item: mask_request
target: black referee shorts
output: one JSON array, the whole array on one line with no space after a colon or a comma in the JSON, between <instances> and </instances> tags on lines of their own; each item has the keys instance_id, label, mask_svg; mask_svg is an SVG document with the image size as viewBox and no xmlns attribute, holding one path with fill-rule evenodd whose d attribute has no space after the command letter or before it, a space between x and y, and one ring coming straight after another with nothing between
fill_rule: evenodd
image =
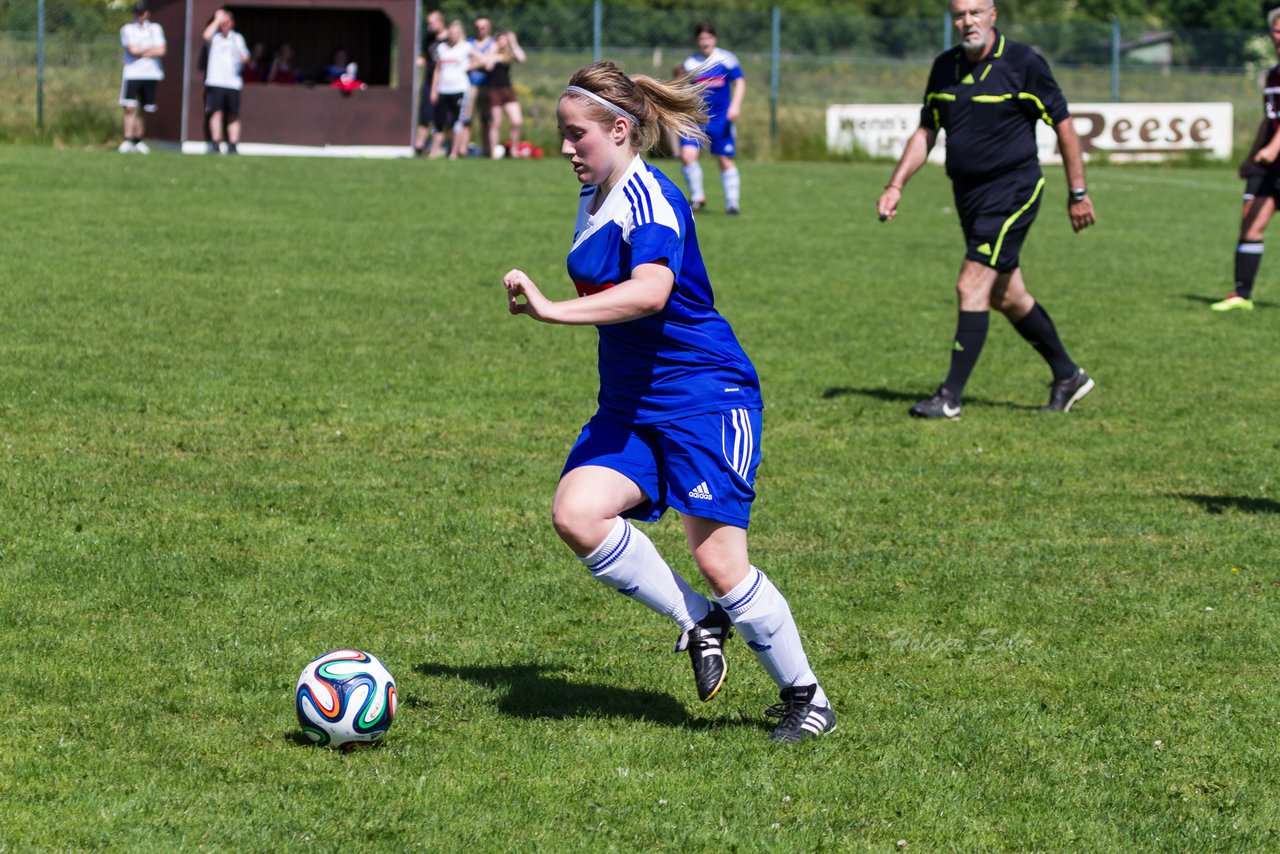
<instances>
[{"instance_id":1,"label":"black referee shorts","mask_svg":"<svg viewBox=\"0 0 1280 854\"><path fill-rule=\"evenodd\" d=\"M1038 211L1045 182L1038 165L1033 168L1006 173L994 178L974 180L961 178L953 179L953 193L966 243L966 259L990 266L1005 274L1018 268L1022 245Z\"/></svg>"},{"instance_id":2,"label":"black referee shorts","mask_svg":"<svg viewBox=\"0 0 1280 854\"><path fill-rule=\"evenodd\" d=\"M1258 198L1270 197L1274 199L1280 200L1280 167L1254 162L1250 167L1247 174L1243 200L1248 201Z\"/></svg>"}]
</instances>

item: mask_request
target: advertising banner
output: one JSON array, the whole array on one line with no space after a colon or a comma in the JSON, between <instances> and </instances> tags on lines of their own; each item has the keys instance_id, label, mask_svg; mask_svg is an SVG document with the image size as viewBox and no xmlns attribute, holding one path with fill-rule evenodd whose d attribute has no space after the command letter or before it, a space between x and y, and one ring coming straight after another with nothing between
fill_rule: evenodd
<instances>
[{"instance_id":1,"label":"advertising banner","mask_svg":"<svg viewBox=\"0 0 1280 854\"><path fill-rule=\"evenodd\" d=\"M1072 117L1086 159L1103 150L1112 161L1155 160L1197 152L1220 160L1232 157L1233 111L1231 103L1076 103L1071 106ZM851 152L855 145L869 155L895 159L901 156L907 139L919 125L920 105L892 105L832 105L827 110L827 145L831 152ZM1041 163L1060 163L1055 131L1039 121L1036 132ZM945 132L941 132L929 160L940 163L945 160Z\"/></svg>"}]
</instances>

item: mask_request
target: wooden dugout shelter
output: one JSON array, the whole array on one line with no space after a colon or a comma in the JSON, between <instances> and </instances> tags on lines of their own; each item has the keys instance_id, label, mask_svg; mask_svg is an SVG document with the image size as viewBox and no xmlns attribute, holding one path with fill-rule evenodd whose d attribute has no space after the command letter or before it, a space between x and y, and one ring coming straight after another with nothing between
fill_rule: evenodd
<instances>
[{"instance_id":1,"label":"wooden dugout shelter","mask_svg":"<svg viewBox=\"0 0 1280 854\"><path fill-rule=\"evenodd\" d=\"M387 153L410 153L416 120L415 63L422 0L255 0L227 3L216 0L149 0L152 20L164 27L168 48L163 63L166 77L157 90L157 113L148 117L148 138L181 144L184 151L205 151L204 72L199 66L204 45L202 34L217 8L225 7L235 16L236 28L251 49L259 41L265 46L267 63L281 43L291 44L301 81L295 85L245 82L241 105L242 137L240 149L247 153L282 146L340 150L385 148ZM369 88L346 96L323 81L322 70L339 47L359 66L359 75Z\"/></svg>"}]
</instances>

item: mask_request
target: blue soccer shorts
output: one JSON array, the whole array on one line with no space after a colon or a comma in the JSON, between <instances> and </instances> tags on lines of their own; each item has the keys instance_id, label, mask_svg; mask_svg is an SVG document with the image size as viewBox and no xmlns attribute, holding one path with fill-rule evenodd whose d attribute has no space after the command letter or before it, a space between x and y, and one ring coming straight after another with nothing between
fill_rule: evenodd
<instances>
[{"instance_id":1,"label":"blue soccer shorts","mask_svg":"<svg viewBox=\"0 0 1280 854\"><path fill-rule=\"evenodd\" d=\"M761 458L762 410L735 409L698 415L662 423L636 425L598 413L584 427L567 460L561 475L581 466L600 466L619 472L639 486L649 500L621 514L625 517L645 521L657 521L669 507L684 515L713 520L747 529L751 507L756 494L753 483Z\"/></svg>"},{"instance_id":2,"label":"blue soccer shorts","mask_svg":"<svg viewBox=\"0 0 1280 854\"><path fill-rule=\"evenodd\" d=\"M710 140L709 149L712 154L734 157L736 153L736 134L734 123L723 117L714 118L703 128ZM698 148L702 147L697 140L689 138L681 138L681 145Z\"/></svg>"}]
</instances>

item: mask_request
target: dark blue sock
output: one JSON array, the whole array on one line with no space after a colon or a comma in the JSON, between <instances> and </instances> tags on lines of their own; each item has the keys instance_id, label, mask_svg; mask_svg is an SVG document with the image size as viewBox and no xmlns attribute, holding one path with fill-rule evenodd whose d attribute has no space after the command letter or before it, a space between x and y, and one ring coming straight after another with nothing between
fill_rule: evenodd
<instances>
[{"instance_id":1,"label":"dark blue sock","mask_svg":"<svg viewBox=\"0 0 1280 854\"><path fill-rule=\"evenodd\" d=\"M960 311L952 350L950 370L943 386L951 392L958 401L961 397L965 386L983 348L989 327L989 311L973 312Z\"/></svg>"},{"instance_id":2,"label":"dark blue sock","mask_svg":"<svg viewBox=\"0 0 1280 854\"><path fill-rule=\"evenodd\" d=\"M1235 279L1234 294L1247 299L1251 298L1251 294L1263 254L1263 242L1242 242L1238 244L1235 255Z\"/></svg>"},{"instance_id":3,"label":"dark blue sock","mask_svg":"<svg viewBox=\"0 0 1280 854\"><path fill-rule=\"evenodd\" d=\"M1050 366L1055 380L1068 379L1075 375L1078 367L1069 357L1058 335L1054 323L1038 302L1024 318L1014 323L1016 330L1037 350Z\"/></svg>"}]
</instances>

